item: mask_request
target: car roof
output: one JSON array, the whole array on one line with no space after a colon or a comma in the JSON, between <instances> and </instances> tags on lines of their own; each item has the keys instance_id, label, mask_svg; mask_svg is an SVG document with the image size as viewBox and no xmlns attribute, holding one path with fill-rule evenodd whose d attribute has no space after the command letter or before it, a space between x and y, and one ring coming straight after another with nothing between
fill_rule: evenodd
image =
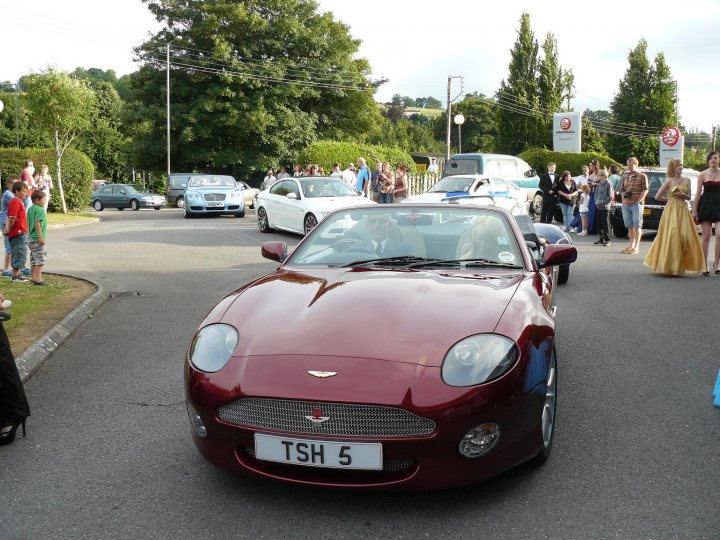
<instances>
[{"instance_id":1,"label":"car roof","mask_svg":"<svg viewBox=\"0 0 720 540\"><path fill-rule=\"evenodd\" d=\"M655 172L666 173L668 168L658 167L636 167L636 170L640 172ZM687 172L688 173L695 173L699 174L701 172L694 169L687 168L683 168L683 174Z\"/></svg>"},{"instance_id":2,"label":"car roof","mask_svg":"<svg viewBox=\"0 0 720 540\"><path fill-rule=\"evenodd\" d=\"M461 154L457 154L453 155L450 159L468 159L480 157L487 158L504 158L521 159L516 156L502 154L486 153L465 153Z\"/></svg>"}]
</instances>

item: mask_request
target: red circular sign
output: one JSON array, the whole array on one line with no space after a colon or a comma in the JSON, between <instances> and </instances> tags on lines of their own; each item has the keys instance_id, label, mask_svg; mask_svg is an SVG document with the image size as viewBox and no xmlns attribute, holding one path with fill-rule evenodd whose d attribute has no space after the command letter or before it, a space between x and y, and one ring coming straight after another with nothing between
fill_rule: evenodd
<instances>
[{"instance_id":1,"label":"red circular sign","mask_svg":"<svg viewBox=\"0 0 720 540\"><path fill-rule=\"evenodd\" d=\"M663 130L662 137L663 143L668 146L675 146L679 141L680 137L680 133L678 128L670 126L671 127L667 127Z\"/></svg>"},{"instance_id":2,"label":"red circular sign","mask_svg":"<svg viewBox=\"0 0 720 540\"><path fill-rule=\"evenodd\" d=\"M572 123L570 119L566 117L563 117L560 121L560 129L564 130L568 130L571 127Z\"/></svg>"}]
</instances>

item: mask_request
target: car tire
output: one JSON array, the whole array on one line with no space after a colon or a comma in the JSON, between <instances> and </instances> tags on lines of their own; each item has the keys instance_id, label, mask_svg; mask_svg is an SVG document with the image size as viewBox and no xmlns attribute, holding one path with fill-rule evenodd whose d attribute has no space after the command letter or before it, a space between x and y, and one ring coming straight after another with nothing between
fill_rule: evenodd
<instances>
[{"instance_id":1,"label":"car tire","mask_svg":"<svg viewBox=\"0 0 720 540\"><path fill-rule=\"evenodd\" d=\"M118 207L118 211L122 211L126 208L123 207Z\"/></svg>"},{"instance_id":2,"label":"car tire","mask_svg":"<svg viewBox=\"0 0 720 540\"><path fill-rule=\"evenodd\" d=\"M130 204L130 209L134 211L138 211L140 208L139 202L135 199L131 199Z\"/></svg>"},{"instance_id":3,"label":"car tire","mask_svg":"<svg viewBox=\"0 0 720 540\"><path fill-rule=\"evenodd\" d=\"M176 200L176 206L179 208L184 208L185 206L185 204L184 197L178 197Z\"/></svg>"},{"instance_id":4,"label":"car tire","mask_svg":"<svg viewBox=\"0 0 720 540\"><path fill-rule=\"evenodd\" d=\"M311 213L306 215L304 220L303 225L304 234L307 235L310 231L316 227L318 223L317 218Z\"/></svg>"},{"instance_id":5,"label":"car tire","mask_svg":"<svg viewBox=\"0 0 720 540\"><path fill-rule=\"evenodd\" d=\"M93 202L93 206L95 210L99 212L102 211L103 211L104 207L103 202L98 199Z\"/></svg>"},{"instance_id":6,"label":"car tire","mask_svg":"<svg viewBox=\"0 0 720 540\"><path fill-rule=\"evenodd\" d=\"M537 216L540 216L542 211L542 202L543 204L542 194L537 193L533 198L531 202L530 209L530 213Z\"/></svg>"},{"instance_id":7,"label":"car tire","mask_svg":"<svg viewBox=\"0 0 720 540\"><path fill-rule=\"evenodd\" d=\"M243 210L243 211L235 213L234 216L236 218L244 218L245 216L245 210Z\"/></svg>"},{"instance_id":8,"label":"car tire","mask_svg":"<svg viewBox=\"0 0 720 540\"><path fill-rule=\"evenodd\" d=\"M194 215L188 211L187 207L183 206L183 217L187 219L194 217Z\"/></svg>"},{"instance_id":9,"label":"car tire","mask_svg":"<svg viewBox=\"0 0 720 540\"><path fill-rule=\"evenodd\" d=\"M556 350L554 345L551 352L550 363L546 389L545 399L540 421L540 433L542 444L542 450L531 460L536 464L542 464L549 458L552 448L552 444L555 430L556 418L557 394L557 367Z\"/></svg>"},{"instance_id":10,"label":"car tire","mask_svg":"<svg viewBox=\"0 0 720 540\"><path fill-rule=\"evenodd\" d=\"M612 226L613 231L613 235L617 238L627 238L629 233L627 229L623 226L622 226L614 224Z\"/></svg>"},{"instance_id":11,"label":"car tire","mask_svg":"<svg viewBox=\"0 0 720 540\"><path fill-rule=\"evenodd\" d=\"M162 208L158 206L157 206L153 208L156 210L160 210Z\"/></svg>"},{"instance_id":12,"label":"car tire","mask_svg":"<svg viewBox=\"0 0 720 540\"><path fill-rule=\"evenodd\" d=\"M263 233L268 233L274 231L269 225L269 220L266 211L264 207L258 207L257 211L258 225L258 229Z\"/></svg>"},{"instance_id":13,"label":"car tire","mask_svg":"<svg viewBox=\"0 0 720 540\"><path fill-rule=\"evenodd\" d=\"M563 265L559 267L558 278L558 284L566 284L569 278L570 266L568 265Z\"/></svg>"}]
</instances>

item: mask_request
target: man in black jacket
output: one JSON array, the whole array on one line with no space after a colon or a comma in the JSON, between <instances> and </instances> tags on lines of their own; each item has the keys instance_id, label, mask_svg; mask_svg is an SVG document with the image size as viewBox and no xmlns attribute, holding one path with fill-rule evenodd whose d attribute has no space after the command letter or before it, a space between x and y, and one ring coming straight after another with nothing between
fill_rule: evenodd
<instances>
[{"instance_id":1,"label":"man in black jacket","mask_svg":"<svg viewBox=\"0 0 720 540\"><path fill-rule=\"evenodd\" d=\"M540 223L550 223L552 222L558 195L554 191L554 185L558 177L555 173L556 165L553 161L547 164L547 172L540 176L539 187L543 195L542 207L540 219Z\"/></svg>"}]
</instances>

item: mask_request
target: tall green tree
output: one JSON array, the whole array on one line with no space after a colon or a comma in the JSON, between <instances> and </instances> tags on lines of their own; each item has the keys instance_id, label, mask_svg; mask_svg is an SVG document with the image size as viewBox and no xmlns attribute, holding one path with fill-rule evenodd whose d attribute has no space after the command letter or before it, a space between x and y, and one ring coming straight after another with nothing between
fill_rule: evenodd
<instances>
[{"instance_id":1,"label":"tall green tree","mask_svg":"<svg viewBox=\"0 0 720 540\"><path fill-rule=\"evenodd\" d=\"M593 152L601 154L607 154L603 141L603 138L587 116L582 116L582 152Z\"/></svg>"},{"instance_id":2,"label":"tall green tree","mask_svg":"<svg viewBox=\"0 0 720 540\"><path fill-rule=\"evenodd\" d=\"M64 152L79 134L90 127L95 107L95 96L85 82L74 78L67 74L51 68L44 72L27 77L27 103L32 122L37 124L51 143L54 151L56 170L56 179L61 201L62 212L67 214L67 207L62 180L62 167L61 162Z\"/></svg>"},{"instance_id":3,"label":"tall green tree","mask_svg":"<svg viewBox=\"0 0 720 540\"><path fill-rule=\"evenodd\" d=\"M171 42L173 67L171 75L171 154L175 169L199 169L234 172L243 177L290 160L304 147L318 138L346 139L364 135L379 116L373 99L374 87L367 60L354 58L360 42L351 37L347 26L333 19L332 13L317 13L317 3L311 0L248 0L243 2L187 0L143 0L165 28L136 50L145 64L133 77L128 111L135 133L135 160L140 167L160 172L165 166L165 45Z\"/></svg>"},{"instance_id":4,"label":"tall green tree","mask_svg":"<svg viewBox=\"0 0 720 540\"><path fill-rule=\"evenodd\" d=\"M497 117L494 107L494 101L477 92L464 95L464 99L453 107L453 116L458 113L462 113L465 118L465 122L462 126L462 151L467 152L474 152L489 153L497 151L496 140L498 135L497 126ZM446 111L434 121L434 135L439 140L444 142L447 119ZM457 149L458 138L457 133L457 127L453 124L453 131L451 139Z\"/></svg>"},{"instance_id":5,"label":"tall green tree","mask_svg":"<svg viewBox=\"0 0 720 540\"><path fill-rule=\"evenodd\" d=\"M542 146L548 148L552 147L553 129L553 113L561 111L564 97L563 70L559 63L557 44L552 33L548 33L542 47L543 55L539 62L537 79L538 99L541 117L538 123L539 131L539 140Z\"/></svg>"},{"instance_id":6,"label":"tall green tree","mask_svg":"<svg viewBox=\"0 0 720 540\"><path fill-rule=\"evenodd\" d=\"M613 133L607 136L607 147L611 157L623 163L630 156L636 156L642 164L653 164L657 162L658 141L655 133L659 133L663 127L674 121L674 83L665 81L672 77L662 53L658 54L652 65L647 57L647 42L642 38L638 44L628 55L629 66L610 107L614 124Z\"/></svg>"},{"instance_id":7,"label":"tall green tree","mask_svg":"<svg viewBox=\"0 0 720 540\"><path fill-rule=\"evenodd\" d=\"M498 134L498 146L500 150L516 155L526 148L537 146L539 128L537 123L542 119L539 110L539 98L537 74L539 46L530 25L530 14L523 12L520 22L517 39L511 51L511 59L507 78L502 80L496 95L499 107L497 114L500 130Z\"/></svg>"},{"instance_id":8,"label":"tall green tree","mask_svg":"<svg viewBox=\"0 0 720 540\"><path fill-rule=\"evenodd\" d=\"M124 105L112 83L101 79L97 79L89 85L95 96L96 109L91 122L91 128L78 138L78 145L92 160L100 177L118 180L124 177L127 167L127 158L126 153L129 142L123 134L122 118Z\"/></svg>"}]
</instances>

